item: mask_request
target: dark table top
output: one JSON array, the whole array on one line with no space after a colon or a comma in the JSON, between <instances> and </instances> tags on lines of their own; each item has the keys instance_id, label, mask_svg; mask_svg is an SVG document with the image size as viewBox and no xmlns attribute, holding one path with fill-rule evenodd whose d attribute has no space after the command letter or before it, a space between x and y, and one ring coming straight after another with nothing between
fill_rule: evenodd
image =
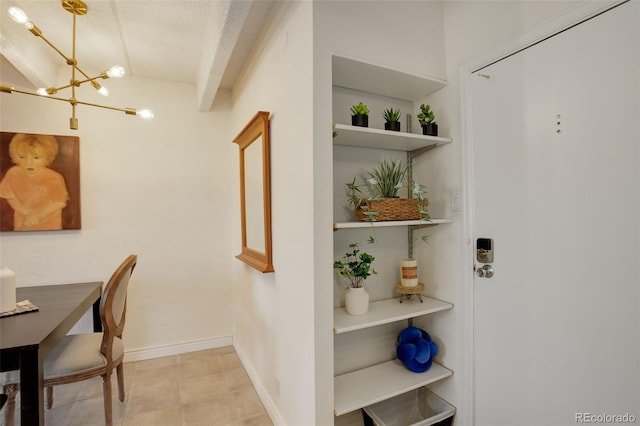
<instances>
[{"instance_id":1,"label":"dark table top","mask_svg":"<svg viewBox=\"0 0 640 426\"><path fill-rule=\"evenodd\" d=\"M79 317L90 308L95 301L100 297L102 282L97 282L42 286L32 287L21 287L16 289L16 301L28 300L39 308L39 311L0 318L0 348L3 357L12 352L38 346L44 357L55 345L73 326Z\"/></svg>"}]
</instances>

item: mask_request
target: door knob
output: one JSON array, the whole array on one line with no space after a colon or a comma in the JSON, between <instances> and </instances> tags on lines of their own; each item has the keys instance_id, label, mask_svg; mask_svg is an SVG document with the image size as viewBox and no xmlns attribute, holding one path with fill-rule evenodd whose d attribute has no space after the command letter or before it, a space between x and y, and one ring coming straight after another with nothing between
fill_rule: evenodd
<instances>
[{"instance_id":1,"label":"door knob","mask_svg":"<svg viewBox=\"0 0 640 426\"><path fill-rule=\"evenodd\" d=\"M476 275L481 278L489 278L493 277L494 273L494 269L493 269L492 265L485 265L481 267L476 269Z\"/></svg>"}]
</instances>

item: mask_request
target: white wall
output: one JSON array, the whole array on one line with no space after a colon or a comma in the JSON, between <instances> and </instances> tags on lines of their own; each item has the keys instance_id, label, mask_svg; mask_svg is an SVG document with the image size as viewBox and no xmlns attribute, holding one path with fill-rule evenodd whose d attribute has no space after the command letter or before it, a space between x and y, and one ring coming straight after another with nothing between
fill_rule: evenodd
<instances>
[{"instance_id":1,"label":"white wall","mask_svg":"<svg viewBox=\"0 0 640 426\"><path fill-rule=\"evenodd\" d=\"M310 107L313 85L311 2L279 2L251 57L247 68L239 77L232 91L233 109L230 124L234 137L258 110L271 111L271 194L274 273L263 274L238 261L232 261L234 288L233 308L234 326L234 344L271 416L277 424L302 425L315 423L314 295L313 186L312 152L313 146L313 113ZM234 201L233 249L235 254L240 253L239 200ZM233 166L237 167L238 149L234 144ZM233 183L237 187L238 178L234 176Z\"/></svg>"},{"instance_id":2,"label":"white wall","mask_svg":"<svg viewBox=\"0 0 640 426\"><path fill-rule=\"evenodd\" d=\"M106 281L121 261L130 253L137 253L139 257L129 294L127 324L124 336L128 360L165 355L172 352L194 350L231 343L232 325L229 301L231 296L231 233L232 195L238 188L228 183L235 178L237 165L229 160L235 153L229 124L230 111L203 113L197 111L194 88L190 86L127 77L107 83L112 95L94 101L120 107L128 106L149 107L157 114L154 120L146 121L118 112L88 107L78 107L79 131L69 130L70 105L64 103L16 94L1 94L1 131L75 135L80 137L82 229L78 231L1 233L0 263L16 271L18 286L25 286L90 281ZM85 99L92 100L90 92Z\"/></svg>"},{"instance_id":3,"label":"white wall","mask_svg":"<svg viewBox=\"0 0 640 426\"><path fill-rule=\"evenodd\" d=\"M444 23L441 2L425 2L397 0L355 2L352 1L318 1L314 9L314 23L321 26L315 29L314 41L316 48L371 63L410 73L435 77L444 76L445 72L443 34Z\"/></svg>"}]
</instances>

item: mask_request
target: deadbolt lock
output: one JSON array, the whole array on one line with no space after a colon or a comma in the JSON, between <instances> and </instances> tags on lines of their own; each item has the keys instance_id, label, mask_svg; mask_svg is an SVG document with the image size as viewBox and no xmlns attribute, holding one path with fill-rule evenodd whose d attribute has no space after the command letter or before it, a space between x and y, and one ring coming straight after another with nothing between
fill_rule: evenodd
<instances>
[{"instance_id":1,"label":"deadbolt lock","mask_svg":"<svg viewBox=\"0 0 640 426\"><path fill-rule=\"evenodd\" d=\"M494 259L494 246L493 239L489 238L477 238L476 245L476 258L477 262L482 263L493 263Z\"/></svg>"}]
</instances>

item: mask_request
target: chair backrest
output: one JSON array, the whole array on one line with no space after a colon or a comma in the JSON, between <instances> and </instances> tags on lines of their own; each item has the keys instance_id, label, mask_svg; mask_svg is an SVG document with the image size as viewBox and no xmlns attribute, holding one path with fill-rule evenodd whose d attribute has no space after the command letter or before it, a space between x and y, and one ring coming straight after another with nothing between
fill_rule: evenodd
<instances>
[{"instance_id":1,"label":"chair backrest","mask_svg":"<svg viewBox=\"0 0 640 426\"><path fill-rule=\"evenodd\" d=\"M128 286L130 278L137 263L137 255L129 255L122 263L113 274L105 287L100 304L100 314L103 330L103 337L101 345L101 352L111 363L111 348L115 337L121 338L123 333L126 315L126 303Z\"/></svg>"}]
</instances>

